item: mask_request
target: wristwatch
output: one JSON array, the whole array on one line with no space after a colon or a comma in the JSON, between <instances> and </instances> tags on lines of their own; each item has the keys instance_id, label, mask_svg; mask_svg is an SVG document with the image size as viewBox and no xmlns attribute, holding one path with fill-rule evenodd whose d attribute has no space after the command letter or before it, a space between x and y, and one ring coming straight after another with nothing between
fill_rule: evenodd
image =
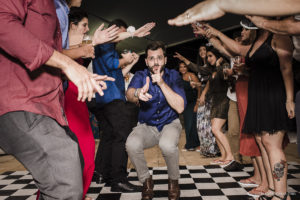
<instances>
[{"instance_id":1,"label":"wristwatch","mask_svg":"<svg viewBox=\"0 0 300 200\"><path fill-rule=\"evenodd\" d=\"M134 97L138 98L138 96L139 88L137 88L134 93Z\"/></svg>"}]
</instances>

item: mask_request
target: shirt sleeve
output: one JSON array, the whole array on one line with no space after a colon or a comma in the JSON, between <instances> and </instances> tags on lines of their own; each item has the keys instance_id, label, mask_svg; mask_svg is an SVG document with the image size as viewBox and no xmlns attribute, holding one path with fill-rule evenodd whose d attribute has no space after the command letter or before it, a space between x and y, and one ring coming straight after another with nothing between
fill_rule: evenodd
<instances>
[{"instance_id":1,"label":"shirt sleeve","mask_svg":"<svg viewBox=\"0 0 300 200\"><path fill-rule=\"evenodd\" d=\"M30 4L32 0L0 0L0 47L7 53L11 56L16 58L22 62L30 71L36 69L47 62L53 53L54 49L36 37L35 35L25 28L26 20L26 15Z\"/></svg>"},{"instance_id":2,"label":"shirt sleeve","mask_svg":"<svg viewBox=\"0 0 300 200\"><path fill-rule=\"evenodd\" d=\"M184 99L184 106L185 108L187 103L183 85L184 85L182 78L177 71L173 70L171 70L172 74L172 84L170 86L173 91L179 95Z\"/></svg>"},{"instance_id":3,"label":"shirt sleeve","mask_svg":"<svg viewBox=\"0 0 300 200\"><path fill-rule=\"evenodd\" d=\"M137 72L136 72L131 81L128 87L128 89L131 88L142 88L144 85L144 79L143 72L139 71Z\"/></svg>"},{"instance_id":4,"label":"shirt sleeve","mask_svg":"<svg viewBox=\"0 0 300 200\"><path fill-rule=\"evenodd\" d=\"M114 44L111 43L107 44L97 45L95 50L95 56L98 57L98 56L101 57L102 60L108 71L117 69L119 65L119 58L114 47Z\"/></svg>"}]
</instances>

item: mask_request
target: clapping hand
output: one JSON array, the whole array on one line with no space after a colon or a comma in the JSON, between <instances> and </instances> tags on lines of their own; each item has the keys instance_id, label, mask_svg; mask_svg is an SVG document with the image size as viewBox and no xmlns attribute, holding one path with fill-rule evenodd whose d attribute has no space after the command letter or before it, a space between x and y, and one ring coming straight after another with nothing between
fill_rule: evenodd
<instances>
[{"instance_id":1,"label":"clapping hand","mask_svg":"<svg viewBox=\"0 0 300 200\"><path fill-rule=\"evenodd\" d=\"M115 26L117 25L112 25L112 26L106 29L102 29L104 28L104 24L101 24L97 30L95 32L93 37L93 41L92 42L93 46L100 44L101 44L112 41L113 40L118 37L118 33L119 27Z\"/></svg>"}]
</instances>

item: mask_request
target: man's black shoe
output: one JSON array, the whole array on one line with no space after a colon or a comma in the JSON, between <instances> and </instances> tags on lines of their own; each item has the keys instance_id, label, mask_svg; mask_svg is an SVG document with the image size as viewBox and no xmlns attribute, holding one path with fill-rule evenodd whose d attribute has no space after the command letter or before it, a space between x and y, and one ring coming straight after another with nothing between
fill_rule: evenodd
<instances>
[{"instance_id":1,"label":"man's black shoe","mask_svg":"<svg viewBox=\"0 0 300 200\"><path fill-rule=\"evenodd\" d=\"M111 179L105 178L104 178L102 174L101 174L96 171L94 171L94 178L96 179L94 179L97 184L104 184L105 182L106 186L111 186Z\"/></svg>"},{"instance_id":2,"label":"man's black shoe","mask_svg":"<svg viewBox=\"0 0 300 200\"><path fill-rule=\"evenodd\" d=\"M126 193L133 192L139 192L143 189L142 188L141 186L137 186L132 184L127 181L123 181L125 182L112 183L111 190L111 192L122 192Z\"/></svg>"},{"instance_id":3,"label":"man's black shoe","mask_svg":"<svg viewBox=\"0 0 300 200\"><path fill-rule=\"evenodd\" d=\"M234 161L233 160L230 164L223 168L225 171L239 171L243 169L244 167L243 165L238 162Z\"/></svg>"}]
</instances>

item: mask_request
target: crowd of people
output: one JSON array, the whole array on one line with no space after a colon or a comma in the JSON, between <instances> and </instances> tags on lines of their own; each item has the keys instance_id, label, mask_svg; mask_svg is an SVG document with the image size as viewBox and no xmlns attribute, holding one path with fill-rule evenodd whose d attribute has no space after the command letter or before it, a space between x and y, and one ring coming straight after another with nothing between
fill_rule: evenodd
<instances>
[{"instance_id":1,"label":"crowd of people","mask_svg":"<svg viewBox=\"0 0 300 200\"><path fill-rule=\"evenodd\" d=\"M200 46L195 64L177 52L173 56L179 60L178 70L167 68L166 45L160 41L151 41L145 49L145 63L147 68L132 75L130 71L139 59L139 55L130 51L125 51L119 54L116 49L117 43L130 37L146 37L155 26L154 22L147 23L136 30L132 30L123 19L115 19L105 29L103 23L90 38L86 37L89 30L87 13L80 8L82 0L0 0L0 25L6 29L0 29L0 60L2 68L0 89L2 93L0 100L0 147L6 152L16 157L32 175L39 190L37 199L78 199L91 200L86 194L95 173L98 177L97 181L111 186L111 192L141 192L141 200L151 200L154 195L154 184L144 156L144 150L158 145L166 162L168 173L168 200L178 200L180 196L179 177L179 152L178 145L182 127L178 114L183 114L186 139L184 150L191 151L199 150L202 155L209 157L218 157L210 163L221 166L225 171L234 171L243 169L241 156L250 156L254 167L254 176L238 181L243 186L257 186L247 193L261 200L272 199L291 200L287 190L287 162L283 149L288 143L287 133L290 129L290 120L297 115L298 137L300 143L300 92L297 92L295 107L294 98L299 82L300 44L300 5L298 0L272 0L264 1L228 0L220 1L214 0L204 1L189 9L177 17L168 21L170 25L180 25L192 24L193 32L206 38L208 43ZM247 15L241 22L242 32L231 38L203 21L217 18L223 16L225 12ZM95 159L95 142L89 118L89 112L94 114L100 125L101 132L100 141ZM137 172L137 176L142 186L134 185L128 181L127 166L128 156ZM269 6L268 2L277 3L282 6ZM92 65L92 71L87 70L88 65ZM227 121L227 137L224 127Z\"/></svg>"}]
</instances>

